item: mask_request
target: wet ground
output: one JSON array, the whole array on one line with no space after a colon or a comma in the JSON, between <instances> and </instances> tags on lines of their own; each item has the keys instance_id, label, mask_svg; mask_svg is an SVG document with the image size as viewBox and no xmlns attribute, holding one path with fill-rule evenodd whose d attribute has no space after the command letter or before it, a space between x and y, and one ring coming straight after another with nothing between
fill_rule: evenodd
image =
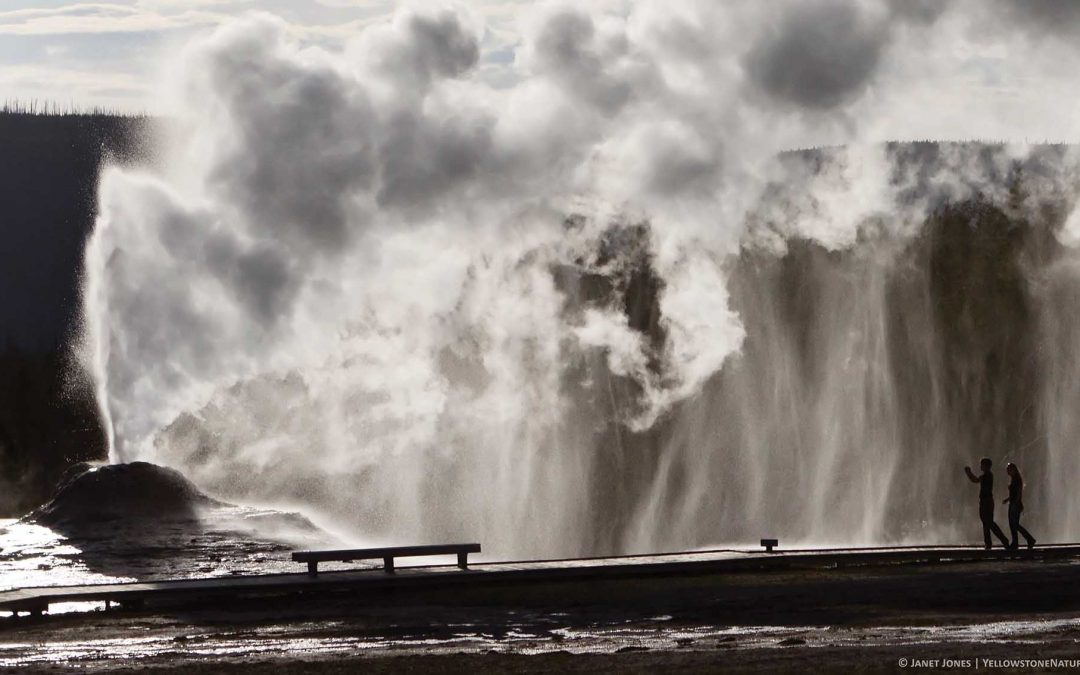
<instances>
[{"instance_id":1,"label":"wet ground","mask_svg":"<svg viewBox=\"0 0 1080 675\"><path fill-rule=\"evenodd\" d=\"M29 587L224 576L299 571L288 554L296 548L325 546L340 543L290 514L244 507L226 506L204 511L197 522L182 520L158 520L150 527L133 529L123 522L99 522L77 534L65 533L35 523L17 520L0 520L0 590Z\"/></svg>"},{"instance_id":2,"label":"wet ground","mask_svg":"<svg viewBox=\"0 0 1080 675\"><path fill-rule=\"evenodd\" d=\"M934 626L707 626L682 624L673 618L660 616L647 621L541 628L527 616L498 628L470 623L431 626L428 630L385 626L377 630L361 621L328 621L199 626L173 618L124 618L89 629L82 623L26 628L4 636L0 648L0 668L34 672L76 669L82 672L102 672L126 667L157 668L175 672L214 671L229 666L278 672L311 666L322 672L356 668L448 672L464 672L478 666L483 670L531 671L612 669L618 671L663 667L716 670L737 666L752 669L807 661L818 669L846 664L872 669L897 667L903 657L916 666L920 661L949 660L961 665L984 659L1064 659L1061 670L1080 669L1080 619L1012 621Z\"/></svg>"}]
</instances>

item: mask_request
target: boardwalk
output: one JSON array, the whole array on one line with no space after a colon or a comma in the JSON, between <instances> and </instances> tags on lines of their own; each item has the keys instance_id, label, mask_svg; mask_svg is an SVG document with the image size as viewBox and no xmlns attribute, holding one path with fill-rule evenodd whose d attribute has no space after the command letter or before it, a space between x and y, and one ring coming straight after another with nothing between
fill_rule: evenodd
<instances>
[{"instance_id":1,"label":"boardwalk","mask_svg":"<svg viewBox=\"0 0 1080 675\"><path fill-rule=\"evenodd\" d=\"M1039 545L1034 551L985 550L977 546L951 546L778 550L772 553L731 549L616 557L477 563L465 571L453 565L404 566L389 574L380 569L326 571L313 578L303 571L297 573L165 581L29 588L0 592L0 611L42 613L55 603L88 602L114 603L130 608L152 603L182 604L186 606L217 606L233 598L300 595L313 592L342 592L359 593L388 590L422 590L459 587L467 592L508 584L521 585L645 578L655 579L799 569L835 569L844 567L906 564L929 565L1011 559L1080 559L1080 544Z\"/></svg>"}]
</instances>

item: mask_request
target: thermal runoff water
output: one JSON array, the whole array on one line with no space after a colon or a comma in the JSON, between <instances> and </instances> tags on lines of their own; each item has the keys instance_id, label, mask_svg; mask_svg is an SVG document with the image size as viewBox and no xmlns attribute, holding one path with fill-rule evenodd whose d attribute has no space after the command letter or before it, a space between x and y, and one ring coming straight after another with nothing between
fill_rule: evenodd
<instances>
[{"instance_id":1,"label":"thermal runoff water","mask_svg":"<svg viewBox=\"0 0 1080 675\"><path fill-rule=\"evenodd\" d=\"M1070 146L876 142L864 132L911 71L912 37L953 25L948 14L891 2L666 2L546 4L529 11L511 48L493 48L500 33L466 10L427 2L358 30L342 47L320 47L278 18L252 14L191 42L162 77L168 119L155 168L106 170L99 189L99 218L86 255L83 361L95 376L114 463L144 460L173 467L214 497L234 502L294 508L358 540L409 543L480 540L491 555L546 556L694 548L772 536L804 542L951 542L975 539L974 493L961 468L993 457L1003 498L1005 461L1017 461L1026 475L1027 525L1045 541L1080 536L1080 501L1070 480L1080 474L1080 257L1080 213L1073 214L1080 163Z\"/></svg>"}]
</instances>

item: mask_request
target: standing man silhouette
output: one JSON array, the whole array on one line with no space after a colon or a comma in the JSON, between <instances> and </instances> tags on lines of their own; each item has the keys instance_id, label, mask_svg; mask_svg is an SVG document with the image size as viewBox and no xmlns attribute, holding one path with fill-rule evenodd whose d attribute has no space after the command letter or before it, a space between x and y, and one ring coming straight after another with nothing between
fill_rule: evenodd
<instances>
[{"instance_id":1,"label":"standing man silhouette","mask_svg":"<svg viewBox=\"0 0 1080 675\"><path fill-rule=\"evenodd\" d=\"M991 532L1000 539L1004 547L1008 548L1010 543L1001 529L994 521L993 476L991 472L992 460L984 457L980 460L981 476L976 476L968 465L964 467L967 476L972 482L980 484L979 500L979 513L983 528L985 546L988 550L992 548L991 541Z\"/></svg>"}]
</instances>

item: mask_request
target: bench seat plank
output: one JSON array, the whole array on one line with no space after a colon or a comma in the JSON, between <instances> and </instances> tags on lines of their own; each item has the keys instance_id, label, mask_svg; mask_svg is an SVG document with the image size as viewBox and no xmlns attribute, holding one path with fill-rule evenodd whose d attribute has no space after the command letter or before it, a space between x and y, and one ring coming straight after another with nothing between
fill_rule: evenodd
<instances>
[{"instance_id":1,"label":"bench seat plank","mask_svg":"<svg viewBox=\"0 0 1080 675\"><path fill-rule=\"evenodd\" d=\"M469 553L479 553L481 549L480 543L466 543L464 544L451 544L387 547L363 549L348 549L317 551L295 551L291 556L293 561L307 563L309 574L313 576L317 575L317 566L319 562L347 562L372 559L383 559L385 572L394 573L394 558L442 555L457 555L457 565L463 569L467 569L467 557Z\"/></svg>"}]
</instances>

